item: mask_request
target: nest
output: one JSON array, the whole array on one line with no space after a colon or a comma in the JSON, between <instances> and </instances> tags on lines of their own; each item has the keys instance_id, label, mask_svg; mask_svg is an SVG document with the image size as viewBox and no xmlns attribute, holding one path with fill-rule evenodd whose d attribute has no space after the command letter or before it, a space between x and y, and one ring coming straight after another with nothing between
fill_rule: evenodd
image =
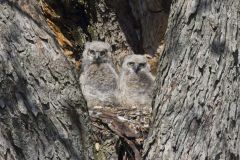
<instances>
[{"instance_id":1,"label":"nest","mask_svg":"<svg viewBox=\"0 0 240 160\"><path fill-rule=\"evenodd\" d=\"M144 140L147 136L149 128L150 121L151 111L149 107L139 109L138 107L133 107L129 108L119 107L114 108L110 107L105 107L97 106L90 109L89 113L92 121L94 134L95 144L95 159L100 160L118 159L125 160L137 160L142 159L141 156L143 145Z\"/></svg>"}]
</instances>

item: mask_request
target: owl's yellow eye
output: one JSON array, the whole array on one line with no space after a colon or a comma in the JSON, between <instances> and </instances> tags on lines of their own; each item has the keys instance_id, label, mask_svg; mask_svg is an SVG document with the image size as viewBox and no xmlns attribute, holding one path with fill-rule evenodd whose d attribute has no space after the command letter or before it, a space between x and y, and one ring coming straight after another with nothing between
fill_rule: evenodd
<instances>
[{"instance_id":1,"label":"owl's yellow eye","mask_svg":"<svg viewBox=\"0 0 240 160\"><path fill-rule=\"evenodd\" d=\"M130 67L134 66L136 64L133 62L129 62L126 64Z\"/></svg>"}]
</instances>

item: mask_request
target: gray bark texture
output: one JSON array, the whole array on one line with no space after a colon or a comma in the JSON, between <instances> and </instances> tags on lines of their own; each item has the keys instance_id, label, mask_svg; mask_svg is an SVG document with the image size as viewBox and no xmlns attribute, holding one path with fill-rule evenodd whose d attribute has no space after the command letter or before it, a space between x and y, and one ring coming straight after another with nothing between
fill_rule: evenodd
<instances>
[{"instance_id":1,"label":"gray bark texture","mask_svg":"<svg viewBox=\"0 0 240 160\"><path fill-rule=\"evenodd\" d=\"M144 151L144 159L149 160L191 160L195 159L206 160L240 160L240 154L240 71L239 67L240 63L240 20L239 16L240 4L239 0L218 1L188 0L180 0L172 2L168 23L168 27L165 39L165 49L160 59L156 84L155 97L153 103L153 114L151 127L148 139L145 140Z\"/></svg>"},{"instance_id":2,"label":"gray bark texture","mask_svg":"<svg viewBox=\"0 0 240 160\"><path fill-rule=\"evenodd\" d=\"M92 155L91 136L89 118L85 102L83 98L77 78L77 73L63 54L63 51L55 40L55 36L48 27L35 0L1 0L0 3L0 97L0 160L37 160L41 159L64 160L91 159Z\"/></svg>"}]
</instances>

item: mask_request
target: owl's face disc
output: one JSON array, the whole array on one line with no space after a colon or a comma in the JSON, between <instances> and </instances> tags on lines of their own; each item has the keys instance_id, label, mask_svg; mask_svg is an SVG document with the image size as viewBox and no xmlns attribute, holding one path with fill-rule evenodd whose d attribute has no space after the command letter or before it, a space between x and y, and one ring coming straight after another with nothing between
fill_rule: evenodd
<instances>
[{"instance_id":1,"label":"owl's face disc","mask_svg":"<svg viewBox=\"0 0 240 160\"><path fill-rule=\"evenodd\" d=\"M94 42L89 43L86 45L86 49L87 51L84 56L87 57L88 61L93 64L97 64L106 63L110 61L111 57L111 46L107 43L98 41L94 41Z\"/></svg>"},{"instance_id":2,"label":"owl's face disc","mask_svg":"<svg viewBox=\"0 0 240 160\"><path fill-rule=\"evenodd\" d=\"M148 63L147 64L147 60L144 56L140 55L130 55L125 58L125 59L122 67L123 71L127 73L128 74L137 74L135 75L141 74L145 72L149 72L150 71L150 67Z\"/></svg>"}]
</instances>

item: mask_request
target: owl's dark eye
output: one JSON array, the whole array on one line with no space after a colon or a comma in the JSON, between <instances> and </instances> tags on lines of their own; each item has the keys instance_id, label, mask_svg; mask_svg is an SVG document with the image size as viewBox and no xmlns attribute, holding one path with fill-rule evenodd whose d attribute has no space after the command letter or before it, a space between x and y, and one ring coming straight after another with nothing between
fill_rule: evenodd
<instances>
[{"instance_id":1,"label":"owl's dark eye","mask_svg":"<svg viewBox=\"0 0 240 160\"><path fill-rule=\"evenodd\" d=\"M129 62L126 64L130 67L134 66L135 63L133 62Z\"/></svg>"},{"instance_id":2,"label":"owl's dark eye","mask_svg":"<svg viewBox=\"0 0 240 160\"><path fill-rule=\"evenodd\" d=\"M139 67L142 68L146 67L146 63L139 63Z\"/></svg>"},{"instance_id":3,"label":"owl's dark eye","mask_svg":"<svg viewBox=\"0 0 240 160\"><path fill-rule=\"evenodd\" d=\"M93 55L95 54L94 50L89 50L89 52L92 56Z\"/></svg>"},{"instance_id":4,"label":"owl's dark eye","mask_svg":"<svg viewBox=\"0 0 240 160\"><path fill-rule=\"evenodd\" d=\"M104 56L105 55L107 51L105 50L104 50L100 52L100 56Z\"/></svg>"}]
</instances>

